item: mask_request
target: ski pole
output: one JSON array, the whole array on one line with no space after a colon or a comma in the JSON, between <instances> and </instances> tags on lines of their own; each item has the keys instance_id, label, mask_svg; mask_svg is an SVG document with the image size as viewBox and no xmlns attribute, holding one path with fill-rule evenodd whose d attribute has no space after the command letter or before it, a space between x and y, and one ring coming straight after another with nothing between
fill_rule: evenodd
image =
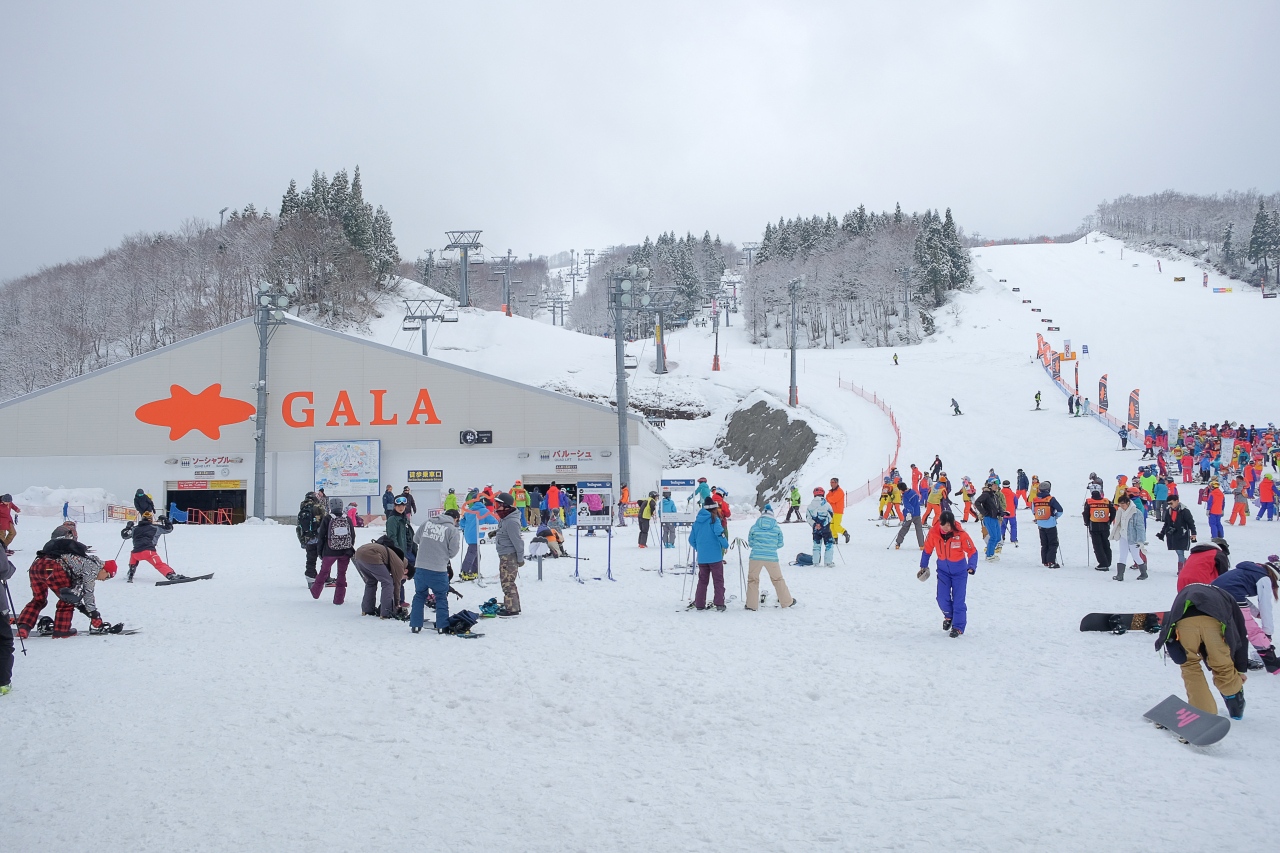
<instances>
[{"instance_id":1,"label":"ski pole","mask_svg":"<svg viewBox=\"0 0 1280 853\"><path fill-rule=\"evenodd\" d=\"M7 581L0 581L4 586L9 608L9 612L13 614L16 619L17 612L13 602L9 586ZM26 657L25 643L19 635L18 639L22 653Z\"/></svg>"}]
</instances>

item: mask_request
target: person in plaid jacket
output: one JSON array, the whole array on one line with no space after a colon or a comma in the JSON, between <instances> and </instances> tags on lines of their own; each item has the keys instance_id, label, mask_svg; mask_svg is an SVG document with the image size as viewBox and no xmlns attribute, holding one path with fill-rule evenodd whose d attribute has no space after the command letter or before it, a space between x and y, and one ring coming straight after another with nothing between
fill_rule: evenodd
<instances>
[{"instance_id":1,"label":"person in plaid jacket","mask_svg":"<svg viewBox=\"0 0 1280 853\"><path fill-rule=\"evenodd\" d=\"M36 559L29 571L33 597L18 617L16 624L19 638L27 638L48 601L48 595L51 589L58 598L53 623L53 637L58 638L74 636L78 632L71 624L74 610L78 609L90 618L92 628L100 630L112 630L102 619L96 607L95 582L107 580L115 575L115 562L104 564L98 557L89 554L85 545L75 540L63 538L52 540L36 553Z\"/></svg>"}]
</instances>

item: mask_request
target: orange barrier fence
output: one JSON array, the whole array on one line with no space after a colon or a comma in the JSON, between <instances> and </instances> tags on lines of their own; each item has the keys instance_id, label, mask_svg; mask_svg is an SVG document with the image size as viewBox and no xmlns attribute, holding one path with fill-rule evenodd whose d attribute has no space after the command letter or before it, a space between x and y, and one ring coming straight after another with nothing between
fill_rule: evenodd
<instances>
[{"instance_id":1,"label":"orange barrier fence","mask_svg":"<svg viewBox=\"0 0 1280 853\"><path fill-rule=\"evenodd\" d=\"M856 503L872 495L879 496L883 480L896 468L901 445L901 434L894 412L883 399L851 382L838 380L838 387L851 391L880 408L888 417L893 428L896 440L894 453L886 468L882 470L878 477L855 489L846 489L846 504Z\"/></svg>"},{"instance_id":2,"label":"orange barrier fence","mask_svg":"<svg viewBox=\"0 0 1280 853\"><path fill-rule=\"evenodd\" d=\"M188 519L186 523L191 524L221 524L232 525L232 511L228 508L222 508L212 511L204 511L196 509L191 509L187 510Z\"/></svg>"}]
</instances>

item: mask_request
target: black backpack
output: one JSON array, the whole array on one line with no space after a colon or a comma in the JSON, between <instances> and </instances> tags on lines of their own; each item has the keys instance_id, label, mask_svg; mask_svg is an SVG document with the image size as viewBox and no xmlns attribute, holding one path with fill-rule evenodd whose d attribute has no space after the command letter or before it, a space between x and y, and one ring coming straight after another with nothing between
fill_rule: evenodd
<instances>
[{"instance_id":1,"label":"black backpack","mask_svg":"<svg viewBox=\"0 0 1280 853\"><path fill-rule=\"evenodd\" d=\"M473 612L469 610L462 610L452 615L449 623L443 630L444 633L451 634L465 634L470 632L472 627L479 621L479 617Z\"/></svg>"},{"instance_id":2,"label":"black backpack","mask_svg":"<svg viewBox=\"0 0 1280 853\"><path fill-rule=\"evenodd\" d=\"M300 509L297 518L296 532L301 545L305 548L311 539L316 537L319 527L319 519L316 514L314 504L304 503Z\"/></svg>"}]
</instances>

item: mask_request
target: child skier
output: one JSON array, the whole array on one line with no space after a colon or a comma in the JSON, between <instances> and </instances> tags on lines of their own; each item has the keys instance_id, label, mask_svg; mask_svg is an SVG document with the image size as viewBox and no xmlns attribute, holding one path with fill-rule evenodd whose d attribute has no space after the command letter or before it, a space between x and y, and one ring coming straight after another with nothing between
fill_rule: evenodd
<instances>
[{"instance_id":1,"label":"child skier","mask_svg":"<svg viewBox=\"0 0 1280 853\"><path fill-rule=\"evenodd\" d=\"M948 630L951 638L962 636L967 625L967 608L966 599L967 577L976 573L977 550L970 536L955 522L954 515L949 511L943 513L929 533L922 551L919 576L923 581L928 579L930 557L937 551L937 601L944 617L942 630Z\"/></svg>"},{"instance_id":2,"label":"child skier","mask_svg":"<svg viewBox=\"0 0 1280 853\"><path fill-rule=\"evenodd\" d=\"M144 511L137 525L129 521L121 532L121 539L133 539L127 578L127 582L132 583L139 562L148 562L169 581L185 579L163 561L156 550L159 537L172 531L174 525L166 518L162 518L160 526L152 522L152 511Z\"/></svg>"},{"instance_id":3,"label":"child skier","mask_svg":"<svg viewBox=\"0 0 1280 853\"><path fill-rule=\"evenodd\" d=\"M813 562L815 566L822 562L823 550L822 546L825 542L825 566L834 567L834 549L831 522L833 515L832 509L825 499L822 487L816 487L813 492L814 496L806 511L806 517L811 525L813 541Z\"/></svg>"},{"instance_id":4,"label":"child skier","mask_svg":"<svg viewBox=\"0 0 1280 853\"><path fill-rule=\"evenodd\" d=\"M36 559L29 571L33 597L17 618L17 636L25 640L37 623L41 612L48 605L48 592L53 591L58 598L51 633L56 638L74 637L78 632L71 624L74 610L78 609L90 619L91 631L98 633L120 633L124 623L112 626L105 623L96 607L95 583L114 577L116 570L114 561L106 565L78 541L66 538L51 541L36 553Z\"/></svg>"}]
</instances>

